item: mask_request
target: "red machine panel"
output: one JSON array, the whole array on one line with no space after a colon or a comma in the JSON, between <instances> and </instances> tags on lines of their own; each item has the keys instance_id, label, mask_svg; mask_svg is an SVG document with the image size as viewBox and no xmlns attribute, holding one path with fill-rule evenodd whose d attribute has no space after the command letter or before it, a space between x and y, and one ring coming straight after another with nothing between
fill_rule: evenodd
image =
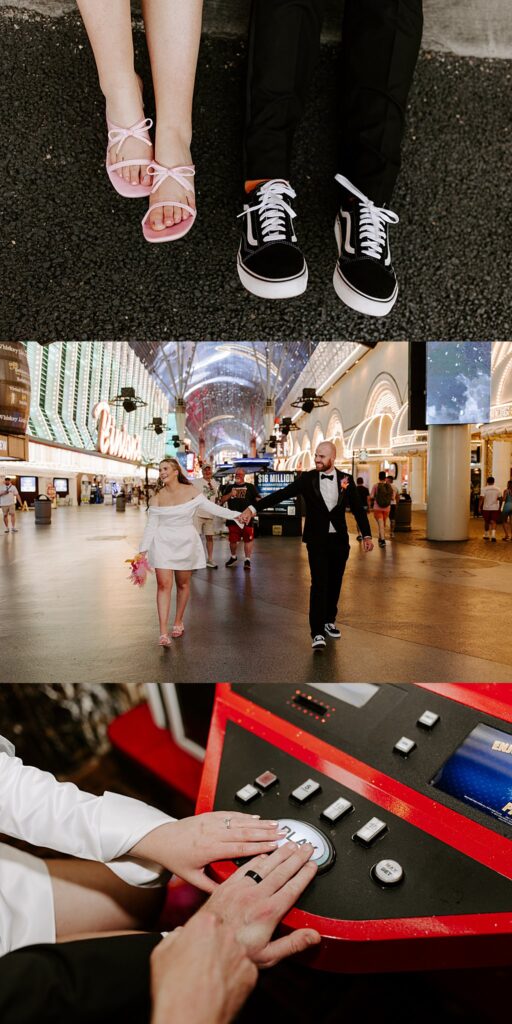
<instances>
[{"instance_id":1,"label":"red machine panel","mask_svg":"<svg viewBox=\"0 0 512 1024\"><path fill-rule=\"evenodd\" d=\"M320 969L341 972L377 972L512 964L512 685L431 685L357 684L233 686L218 685L196 811L243 809L279 820L295 842L313 838L319 870L316 879L284 921L283 928L314 927L322 934L322 944L308 958L308 963ZM231 862L214 865L214 875L221 880L236 868Z\"/></svg>"}]
</instances>

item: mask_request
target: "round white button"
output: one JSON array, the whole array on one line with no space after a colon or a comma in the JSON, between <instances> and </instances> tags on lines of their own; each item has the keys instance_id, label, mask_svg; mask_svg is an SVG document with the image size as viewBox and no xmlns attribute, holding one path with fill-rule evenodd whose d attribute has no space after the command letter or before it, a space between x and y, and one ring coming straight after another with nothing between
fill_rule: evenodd
<instances>
[{"instance_id":1,"label":"round white button","mask_svg":"<svg viewBox=\"0 0 512 1024\"><path fill-rule=\"evenodd\" d=\"M402 881L404 874L402 866L394 860L386 859L378 862L371 870L372 877L381 885L386 886L392 886L397 884Z\"/></svg>"},{"instance_id":2,"label":"round white button","mask_svg":"<svg viewBox=\"0 0 512 1024\"><path fill-rule=\"evenodd\" d=\"M278 847L291 840L300 846L309 841L315 848L311 859L317 864L319 871L326 870L335 862L335 849L329 838L319 829L309 823L287 818L278 819L279 831L284 831L288 834L278 841Z\"/></svg>"}]
</instances>

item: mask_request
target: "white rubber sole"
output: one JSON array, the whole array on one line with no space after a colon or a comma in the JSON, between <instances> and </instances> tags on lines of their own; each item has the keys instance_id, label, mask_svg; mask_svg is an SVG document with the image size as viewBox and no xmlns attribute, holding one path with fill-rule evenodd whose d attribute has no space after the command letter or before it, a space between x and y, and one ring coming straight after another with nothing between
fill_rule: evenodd
<instances>
[{"instance_id":1,"label":"white rubber sole","mask_svg":"<svg viewBox=\"0 0 512 1024\"><path fill-rule=\"evenodd\" d=\"M346 281L341 272L337 263L334 270L333 283L334 289L339 299L347 306L357 312L374 317L382 317L388 315L396 301L398 293L398 284L396 284L393 294L389 299L381 300L366 295L356 289ZM339 254L341 253L342 242L341 237L341 230L338 217L336 217L334 230Z\"/></svg>"},{"instance_id":2,"label":"white rubber sole","mask_svg":"<svg viewBox=\"0 0 512 1024\"><path fill-rule=\"evenodd\" d=\"M272 282L249 273L242 264L238 254L237 261L237 269L239 278L245 289L257 297L271 299L283 299L295 297L304 293L307 287L308 279L308 270L306 264L303 272L296 277L276 282Z\"/></svg>"}]
</instances>

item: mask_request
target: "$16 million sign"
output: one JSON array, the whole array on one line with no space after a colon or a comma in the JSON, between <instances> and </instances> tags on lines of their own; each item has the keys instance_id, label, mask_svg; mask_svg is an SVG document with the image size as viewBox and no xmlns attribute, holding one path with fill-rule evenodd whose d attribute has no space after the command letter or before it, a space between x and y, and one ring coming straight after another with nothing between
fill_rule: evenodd
<instances>
[{"instance_id":1,"label":"$16 million sign","mask_svg":"<svg viewBox=\"0 0 512 1024\"><path fill-rule=\"evenodd\" d=\"M97 450L103 454L121 458L131 462L141 461L141 436L129 434L125 425L120 429L116 425L108 403L100 400L94 407L92 411L92 416L97 425L98 434L97 443Z\"/></svg>"}]
</instances>

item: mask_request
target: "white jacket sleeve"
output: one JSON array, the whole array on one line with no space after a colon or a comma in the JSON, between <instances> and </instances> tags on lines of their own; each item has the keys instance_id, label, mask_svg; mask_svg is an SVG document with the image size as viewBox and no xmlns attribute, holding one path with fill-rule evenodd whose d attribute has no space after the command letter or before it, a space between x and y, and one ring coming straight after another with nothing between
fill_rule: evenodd
<instances>
[{"instance_id":1,"label":"white jacket sleeve","mask_svg":"<svg viewBox=\"0 0 512 1024\"><path fill-rule=\"evenodd\" d=\"M81 791L72 783L59 782L49 773L23 764L19 758L0 752L0 831L9 836L81 858L107 863L115 872L132 884L145 884L154 880L160 874L160 868L138 859L125 856L142 838L157 827L176 820L141 801L109 792L100 797ZM118 862L124 858L121 870L110 862Z\"/></svg>"},{"instance_id":2,"label":"white jacket sleeve","mask_svg":"<svg viewBox=\"0 0 512 1024\"><path fill-rule=\"evenodd\" d=\"M226 507L218 505L210 501L203 495L200 507L202 511L206 513L210 516L217 516L224 519L237 519L241 513L236 511L231 510Z\"/></svg>"},{"instance_id":3,"label":"white jacket sleeve","mask_svg":"<svg viewBox=\"0 0 512 1024\"><path fill-rule=\"evenodd\" d=\"M140 545L140 551L148 551L153 540L156 534L158 522L158 518L154 513L152 516L151 509L147 512L147 521L143 536Z\"/></svg>"}]
</instances>

